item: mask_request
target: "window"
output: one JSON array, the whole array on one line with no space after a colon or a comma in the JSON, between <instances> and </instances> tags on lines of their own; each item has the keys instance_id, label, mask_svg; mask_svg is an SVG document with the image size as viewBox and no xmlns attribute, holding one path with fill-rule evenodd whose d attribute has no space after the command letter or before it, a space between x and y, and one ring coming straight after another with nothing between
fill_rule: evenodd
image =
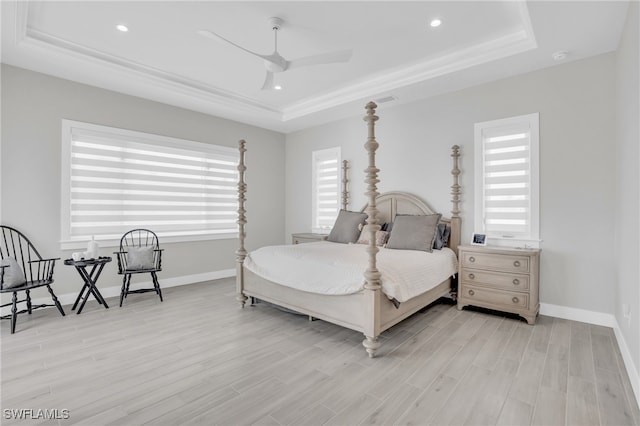
<instances>
[{"instance_id":1,"label":"window","mask_svg":"<svg viewBox=\"0 0 640 426\"><path fill-rule=\"evenodd\" d=\"M126 231L137 228L151 228L164 242L224 238L237 238L237 191L239 154L236 149L66 120L62 122L62 249L82 248L92 236L106 245L117 245L120 238Z\"/></svg>"},{"instance_id":2,"label":"window","mask_svg":"<svg viewBox=\"0 0 640 426\"><path fill-rule=\"evenodd\" d=\"M313 232L328 233L333 226L340 209L340 147L312 151L312 227Z\"/></svg>"},{"instance_id":3,"label":"window","mask_svg":"<svg viewBox=\"0 0 640 426\"><path fill-rule=\"evenodd\" d=\"M475 212L475 232L486 234L493 244L505 245L537 247L539 243L539 185L538 180L539 160L539 117L538 113L475 124Z\"/></svg>"}]
</instances>

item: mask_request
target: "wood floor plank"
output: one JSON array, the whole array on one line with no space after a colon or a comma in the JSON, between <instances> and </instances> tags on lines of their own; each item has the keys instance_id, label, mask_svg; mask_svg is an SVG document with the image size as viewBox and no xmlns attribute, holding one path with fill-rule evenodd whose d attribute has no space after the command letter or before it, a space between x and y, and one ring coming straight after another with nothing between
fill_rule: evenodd
<instances>
[{"instance_id":1,"label":"wood floor plank","mask_svg":"<svg viewBox=\"0 0 640 426\"><path fill-rule=\"evenodd\" d=\"M567 393L567 382L569 374L569 345L565 344L550 343L549 345L541 382L541 386L563 393Z\"/></svg>"},{"instance_id":2,"label":"wood floor plank","mask_svg":"<svg viewBox=\"0 0 640 426\"><path fill-rule=\"evenodd\" d=\"M432 382L430 386L421 393L407 409L403 415L392 421L393 424L412 425L419 425L432 424L431 420L450 398L451 395L458 384L457 380L442 373Z\"/></svg>"},{"instance_id":3,"label":"wood floor plank","mask_svg":"<svg viewBox=\"0 0 640 426\"><path fill-rule=\"evenodd\" d=\"M537 398L536 406L534 411L534 415L531 424L533 426L545 426L566 425L566 394L562 392L558 392L547 388L540 388Z\"/></svg>"},{"instance_id":4,"label":"wood floor plank","mask_svg":"<svg viewBox=\"0 0 640 426\"><path fill-rule=\"evenodd\" d=\"M482 396L482 392L478 392L491 378L492 372L486 369L476 367L472 365L467 371L464 377L457 384L453 392L442 407L441 406L432 419L432 423L436 425L458 425L463 424L467 420L476 401ZM459 402L464 400L464 405Z\"/></svg>"},{"instance_id":5,"label":"wood floor plank","mask_svg":"<svg viewBox=\"0 0 640 426\"><path fill-rule=\"evenodd\" d=\"M599 425L600 421L599 417L595 383L591 381L584 380L576 377L569 377L568 381L567 402L567 424L572 425L582 425L586 426Z\"/></svg>"},{"instance_id":6,"label":"wood floor plank","mask_svg":"<svg viewBox=\"0 0 640 426\"><path fill-rule=\"evenodd\" d=\"M402 382L400 382L387 398L361 422L361 424L372 425L387 425L392 424L418 399L421 392L420 389Z\"/></svg>"},{"instance_id":7,"label":"wood floor plank","mask_svg":"<svg viewBox=\"0 0 640 426\"><path fill-rule=\"evenodd\" d=\"M481 368L485 368L492 371L505 350L506 344L510 339L516 326L517 322L512 320L505 319L487 341L474 360L473 364Z\"/></svg>"},{"instance_id":8,"label":"wood floor plank","mask_svg":"<svg viewBox=\"0 0 640 426\"><path fill-rule=\"evenodd\" d=\"M346 406L333 417L323 424L330 426L354 425L359 424L374 411L379 407L381 402L379 399L367 394L363 394L353 398L351 403Z\"/></svg>"},{"instance_id":9,"label":"wood floor plank","mask_svg":"<svg viewBox=\"0 0 640 426\"><path fill-rule=\"evenodd\" d=\"M512 398L507 398L496 423L497 426L521 426L530 425L533 411L533 407L531 405Z\"/></svg>"},{"instance_id":10,"label":"wood floor plank","mask_svg":"<svg viewBox=\"0 0 640 426\"><path fill-rule=\"evenodd\" d=\"M482 392L474 403L470 413L465 422L468 425L495 425L500 415L502 408L506 402L509 391L513 381L514 377L510 372L505 372L497 370L493 372L489 378L482 386Z\"/></svg>"},{"instance_id":11,"label":"wood floor plank","mask_svg":"<svg viewBox=\"0 0 640 426\"><path fill-rule=\"evenodd\" d=\"M523 358L516 376L509 392L509 397L513 398L530 405L534 406L536 402L536 398L542 377L546 355L533 351L525 354Z\"/></svg>"},{"instance_id":12,"label":"wood floor plank","mask_svg":"<svg viewBox=\"0 0 640 426\"><path fill-rule=\"evenodd\" d=\"M596 384L596 395L597 395L601 424L620 425L634 425L634 419L631 408L628 404L621 381L617 373L605 369L595 368Z\"/></svg>"},{"instance_id":13,"label":"wood floor plank","mask_svg":"<svg viewBox=\"0 0 640 426\"><path fill-rule=\"evenodd\" d=\"M302 426L311 426L322 425L326 423L330 419L335 416L336 413L321 404L317 404L308 411L301 416L295 419L291 424Z\"/></svg>"},{"instance_id":14,"label":"wood floor plank","mask_svg":"<svg viewBox=\"0 0 640 426\"><path fill-rule=\"evenodd\" d=\"M597 368L605 369L616 372L618 371L618 365L612 342L609 334L604 333L592 332L591 338L591 342L594 360L594 366Z\"/></svg>"},{"instance_id":15,"label":"wood floor plank","mask_svg":"<svg viewBox=\"0 0 640 426\"><path fill-rule=\"evenodd\" d=\"M575 377L590 381L595 383L595 378L593 354L591 347L590 336L585 339L572 336L570 343L569 368L569 375Z\"/></svg>"}]
</instances>

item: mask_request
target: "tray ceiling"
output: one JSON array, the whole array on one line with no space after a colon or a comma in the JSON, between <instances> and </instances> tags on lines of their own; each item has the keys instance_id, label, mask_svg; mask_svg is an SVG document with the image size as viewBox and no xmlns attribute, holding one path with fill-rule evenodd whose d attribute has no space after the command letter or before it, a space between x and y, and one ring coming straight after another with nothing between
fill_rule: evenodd
<instances>
[{"instance_id":1,"label":"tray ceiling","mask_svg":"<svg viewBox=\"0 0 640 426\"><path fill-rule=\"evenodd\" d=\"M527 2L509 1L317 2L309 1L287 2L151 1L87 2L28 1L2 2L2 62L100 87L285 132L358 113L367 100L391 98L390 106L557 64L551 56L558 51L568 52L565 62L616 50L626 14L627 2ZM273 34L267 20L274 15L285 20L278 34L278 50L287 60L350 48L353 52L350 62L293 69L274 75L282 90L261 90L266 71L262 60L230 45L197 35L199 29L211 30L254 52L269 54L274 50ZM443 21L436 29L429 24L436 17ZM129 32L117 31L117 24L127 25Z\"/></svg>"}]
</instances>

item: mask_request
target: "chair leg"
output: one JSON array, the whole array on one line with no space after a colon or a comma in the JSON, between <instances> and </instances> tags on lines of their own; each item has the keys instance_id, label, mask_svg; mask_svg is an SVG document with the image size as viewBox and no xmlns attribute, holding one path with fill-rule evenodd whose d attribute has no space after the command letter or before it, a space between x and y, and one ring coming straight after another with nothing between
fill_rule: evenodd
<instances>
[{"instance_id":1,"label":"chair leg","mask_svg":"<svg viewBox=\"0 0 640 426\"><path fill-rule=\"evenodd\" d=\"M30 294L30 290L26 290L26 299L27 309L29 314L32 314L32 304Z\"/></svg>"},{"instance_id":2,"label":"chair leg","mask_svg":"<svg viewBox=\"0 0 640 426\"><path fill-rule=\"evenodd\" d=\"M157 275L155 272L151 272L155 289L157 294L159 295L161 302L163 302L163 299L162 294L158 280Z\"/></svg>"},{"instance_id":3,"label":"chair leg","mask_svg":"<svg viewBox=\"0 0 640 426\"><path fill-rule=\"evenodd\" d=\"M124 296L126 299L129 293L130 288L131 274L128 274L127 277L127 281L126 288Z\"/></svg>"},{"instance_id":4,"label":"chair leg","mask_svg":"<svg viewBox=\"0 0 640 426\"><path fill-rule=\"evenodd\" d=\"M51 285L47 285L47 288L52 297L54 303L58 310L62 316L65 316L65 313L58 299L53 291L50 286Z\"/></svg>"},{"instance_id":5,"label":"chair leg","mask_svg":"<svg viewBox=\"0 0 640 426\"><path fill-rule=\"evenodd\" d=\"M17 318L17 292L13 292L12 303L12 307L11 328L11 334L15 333L16 322Z\"/></svg>"},{"instance_id":6,"label":"chair leg","mask_svg":"<svg viewBox=\"0 0 640 426\"><path fill-rule=\"evenodd\" d=\"M126 273L123 277L123 281L121 290L120 301L120 307L122 307L123 301L125 294L126 288L127 276Z\"/></svg>"}]
</instances>

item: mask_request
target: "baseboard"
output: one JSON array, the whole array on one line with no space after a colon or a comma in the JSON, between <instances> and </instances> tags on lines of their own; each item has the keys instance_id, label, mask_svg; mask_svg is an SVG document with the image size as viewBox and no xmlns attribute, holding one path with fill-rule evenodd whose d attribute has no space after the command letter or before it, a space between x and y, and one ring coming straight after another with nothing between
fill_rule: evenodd
<instances>
[{"instance_id":1,"label":"baseboard","mask_svg":"<svg viewBox=\"0 0 640 426\"><path fill-rule=\"evenodd\" d=\"M227 270L214 271L203 273L176 277L166 278L159 276L159 280L162 288L167 288L180 286L235 276L237 270L233 269L225 269ZM100 292L104 298L117 297L120 295L121 287L119 286L104 287L98 286ZM62 305L70 305L74 303L78 295L78 292L74 293L57 294L58 299ZM33 305L42 304L52 304L51 296L46 296L32 299ZM134 283L136 287L153 287L151 280ZM10 306L2 308L1 314L5 315L10 313Z\"/></svg>"},{"instance_id":2,"label":"baseboard","mask_svg":"<svg viewBox=\"0 0 640 426\"><path fill-rule=\"evenodd\" d=\"M610 314L557 305L542 303L540 305L540 314L553 317L565 319L613 328L618 325L614 315Z\"/></svg>"},{"instance_id":3,"label":"baseboard","mask_svg":"<svg viewBox=\"0 0 640 426\"><path fill-rule=\"evenodd\" d=\"M603 313L568 307L541 303L540 308L540 314L564 319L577 321L591 324L609 327L613 329L633 390L636 402L640 407L640 376L637 368L633 361L629 348L620 328L616 317L612 314Z\"/></svg>"}]
</instances>

